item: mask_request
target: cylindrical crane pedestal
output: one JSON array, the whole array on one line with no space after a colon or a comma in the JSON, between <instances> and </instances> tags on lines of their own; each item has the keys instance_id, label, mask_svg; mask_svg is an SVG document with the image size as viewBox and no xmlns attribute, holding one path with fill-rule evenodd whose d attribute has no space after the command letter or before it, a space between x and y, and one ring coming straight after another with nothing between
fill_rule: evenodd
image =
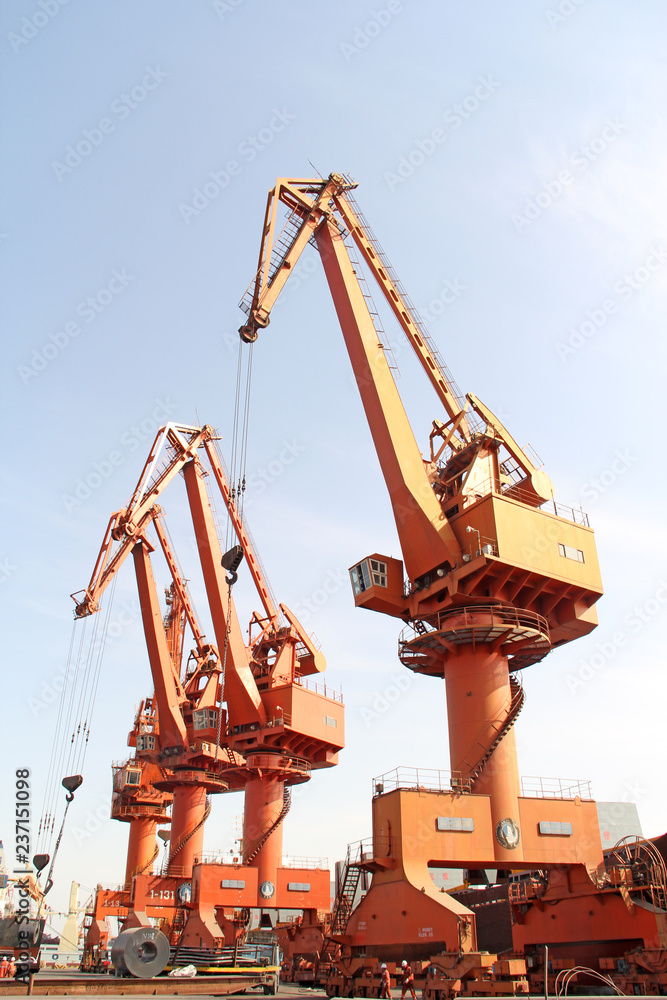
<instances>
[{"instance_id":1,"label":"cylindrical crane pedestal","mask_svg":"<svg viewBox=\"0 0 667 1000\"><path fill-rule=\"evenodd\" d=\"M416 672L445 678L449 730L450 766L454 774L452 785L463 791L489 796L494 837L495 860L508 868L523 858L518 803L520 784L513 724L523 704L523 690L519 681L510 675L510 655L512 671L539 661L551 648L547 621L535 613L501 605L450 608L404 631L399 642L399 654L402 662Z\"/></svg>"},{"instance_id":2,"label":"cylindrical crane pedestal","mask_svg":"<svg viewBox=\"0 0 667 1000\"><path fill-rule=\"evenodd\" d=\"M244 863L249 864L258 869L258 883L260 896L269 904L275 893L277 870L282 864L283 829L282 816L284 805L284 781L272 775L261 775L250 779L245 786L244 820L243 833Z\"/></svg>"},{"instance_id":3,"label":"cylindrical crane pedestal","mask_svg":"<svg viewBox=\"0 0 667 1000\"><path fill-rule=\"evenodd\" d=\"M191 875L195 857L201 857L204 838L204 822L206 814L206 788L199 785L179 785L173 789L173 799L170 850L168 873Z\"/></svg>"},{"instance_id":4,"label":"cylindrical crane pedestal","mask_svg":"<svg viewBox=\"0 0 667 1000\"><path fill-rule=\"evenodd\" d=\"M522 858L518 802L520 787L514 730L506 728L513 698L506 656L499 652L490 652L488 646L462 646L448 659L445 674L451 767L454 772L460 772L463 780L469 775L475 794L490 795L491 816L496 843L495 848L496 860L510 865Z\"/></svg>"},{"instance_id":5,"label":"cylindrical crane pedestal","mask_svg":"<svg viewBox=\"0 0 667 1000\"><path fill-rule=\"evenodd\" d=\"M135 875L145 873L149 871L157 854L156 845L156 832L158 824L154 819L134 817L129 824L129 834L125 881L130 882Z\"/></svg>"}]
</instances>

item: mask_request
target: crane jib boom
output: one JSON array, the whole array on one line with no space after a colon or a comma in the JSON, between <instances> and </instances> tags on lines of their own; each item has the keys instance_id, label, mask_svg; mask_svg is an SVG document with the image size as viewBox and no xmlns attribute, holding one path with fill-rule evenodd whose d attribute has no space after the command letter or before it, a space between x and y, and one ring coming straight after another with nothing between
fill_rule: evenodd
<instances>
[{"instance_id":1,"label":"crane jib boom","mask_svg":"<svg viewBox=\"0 0 667 1000\"><path fill-rule=\"evenodd\" d=\"M390 496L408 577L414 582L439 567L446 571L461 560L461 547L449 526L447 512L459 510L466 491L478 490L483 479L491 481L491 489L499 493L513 475L513 489L536 508L554 496L549 478L537 468L496 417L473 396L463 396L351 193L356 184L339 173L324 179L279 179L268 197L256 276L240 304L249 319L240 329L241 340L253 343L260 329L268 326L272 308L306 245L313 242L320 254ZM376 325L352 255L353 247L361 255L422 366L448 418L446 422L434 421L430 462L421 457L386 359L380 326ZM282 231L278 233L277 218L279 204L286 206L290 214Z\"/></svg>"},{"instance_id":2,"label":"crane jib boom","mask_svg":"<svg viewBox=\"0 0 667 1000\"><path fill-rule=\"evenodd\" d=\"M326 181L305 183L281 180L269 196L257 277L242 304L248 311L249 321L241 330L242 339L255 340L258 328L268 325L271 309L306 244L313 238L319 250L391 500L409 578L416 579L437 565L450 566L460 559L460 548L434 493L407 417L345 243L344 228L336 216L337 197L351 186L336 174ZM411 329L413 345L419 343L427 371L439 373L432 381L451 418L459 417L459 433L466 442L467 424L456 401L460 394L450 386L424 340L414 333L408 306L378 260L369 238L361 239L362 226L355 217L355 229L366 257L373 256L390 301L402 323ZM275 238L276 208L281 200L292 211L285 234ZM346 204L346 221L351 222L352 209Z\"/></svg>"},{"instance_id":3,"label":"crane jib boom","mask_svg":"<svg viewBox=\"0 0 667 1000\"><path fill-rule=\"evenodd\" d=\"M461 552L458 543L431 488L426 469L382 347L378 343L377 334L342 238L336 226L329 224L318 229L316 239L357 383L390 496L407 571L411 579L418 578L433 568L433 563L455 565Z\"/></svg>"},{"instance_id":4,"label":"crane jib boom","mask_svg":"<svg viewBox=\"0 0 667 1000\"><path fill-rule=\"evenodd\" d=\"M257 278L251 287L253 295L245 308L250 319L242 334L253 340L252 331L267 324L270 311L302 250L326 218L335 219L334 208L340 218L339 230L350 234L377 281L389 305L406 335L435 390L451 419L455 419L465 407L465 400L439 356L436 347L408 298L378 242L349 192L357 186L340 175L332 175L327 181L317 182L280 179L269 196ZM290 238L275 237L277 207L281 201L291 209L292 215L283 233L296 228L293 219L299 220L299 226ZM460 433L465 440L470 440L470 431L464 418Z\"/></svg>"}]
</instances>

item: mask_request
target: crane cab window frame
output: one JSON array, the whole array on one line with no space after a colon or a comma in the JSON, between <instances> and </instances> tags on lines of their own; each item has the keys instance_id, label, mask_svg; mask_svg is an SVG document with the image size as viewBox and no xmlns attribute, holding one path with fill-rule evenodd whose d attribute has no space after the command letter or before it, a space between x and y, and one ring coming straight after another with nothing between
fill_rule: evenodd
<instances>
[{"instance_id":1,"label":"crane cab window frame","mask_svg":"<svg viewBox=\"0 0 667 1000\"><path fill-rule=\"evenodd\" d=\"M387 563L373 558L367 558L349 570L353 593L355 597L369 589L373 586L377 586L387 588Z\"/></svg>"},{"instance_id":2,"label":"crane cab window frame","mask_svg":"<svg viewBox=\"0 0 667 1000\"><path fill-rule=\"evenodd\" d=\"M141 734L136 736L136 748L138 752L154 750L156 745L155 735L151 734Z\"/></svg>"},{"instance_id":3,"label":"crane cab window frame","mask_svg":"<svg viewBox=\"0 0 667 1000\"><path fill-rule=\"evenodd\" d=\"M217 729L218 719L218 713L216 709L207 708L193 711L193 730L198 731L212 729Z\"/></svg>"},{"instance_id":4,"label":"crane cab window frame","mask_svg":"<svg viewBox=\"0 0 667 1000\"><path fill-rule=\"evenodd\" d=\"M141 785L142 773L142 768L127 766L120 769L115 776L114 785L115 790L120 791L124 788L128 787L137 787Z\"/></svg>"},{"instance_id":5,"label":"crane cab window frame","mask_svg":"<svg viewBox=\"0 0 667 1000\"><path fill-rule=\"evenodd\" d=\"M377 586L387 587L387 566L385 562L370 558L370 561L373 583Z\"/></svg>"},{"instance_id":6,"label":"crane cab window frame","mask_svg":"<svg viewBox=\"0 0 667 1000\"><path fill-rule=\"evenodd\" d=\"M142 777L142 769L134 759L121 766L114 766L113 773L113 788L114 794L122 792L126 788L137 788L141 785Z\"/></svg>"}]
</instances>

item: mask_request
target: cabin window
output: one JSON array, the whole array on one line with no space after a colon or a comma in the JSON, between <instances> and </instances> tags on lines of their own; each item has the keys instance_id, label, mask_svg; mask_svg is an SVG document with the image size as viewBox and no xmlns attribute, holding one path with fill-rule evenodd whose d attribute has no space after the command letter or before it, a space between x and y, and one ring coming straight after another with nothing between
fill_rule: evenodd
<instances>
[{"instance_id":1,"label":"cabin window","mask_svg":"<svg viewBox=\"0 0 667 1000\"><path fill-rule=\"evenodd\" d=\"M585 562L583 551L571 546L559 543L559 554L563 557L568 558L581 563Z\"/></svg>"},{"instance_id":2,"label":"cabin window","mask_svg":"<svg viewBox=\"0 0 667 1000\"><path fill-rule=\"evenodd\" d=\"M357 596L371 587L371 578L368 564L368 560L365 560L351 569L350 574L354 596Z\"/></svg>"},{"instance_id":3,"label":"cabin window","mask_svg":"<svg viewBox=\"0 0 667 1000\"><path fill-rule=\"evenodd\" d=\"M373 583L378 586L387 587L387 568L386 563L372 559L370 561L371 566Z\"/></svg>"}]
</instances>

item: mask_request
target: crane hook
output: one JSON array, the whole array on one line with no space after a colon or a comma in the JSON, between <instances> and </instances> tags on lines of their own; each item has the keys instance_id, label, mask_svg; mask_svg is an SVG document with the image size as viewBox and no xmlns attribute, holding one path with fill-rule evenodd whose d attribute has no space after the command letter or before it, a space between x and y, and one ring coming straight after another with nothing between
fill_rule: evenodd
<instances>
[{"instance_id":1,"label":"crane hook","mask_svg":"<svg viewBox=\"0 0 667 1000\"><path fill-rule=\"evenodd\" d=\"M61 783L67 792L66 799L67 803L73 801L75 791L83 783L83 777L80 775L72 775L64 778Z\"/></svg>"},{"instance_id":2,"label":"crane hook","mask_svg":"<svg viewBox=\"0 0 667 1000\"><path fill-rule=\"evenodd\" d=\"M230 589L237 581L238 577L237 570L243 560L244 552L241 545L236 545L223 555L221 562L221 566L230 574L226 577L226 581Z\"/></svg>"}]
</instances>

